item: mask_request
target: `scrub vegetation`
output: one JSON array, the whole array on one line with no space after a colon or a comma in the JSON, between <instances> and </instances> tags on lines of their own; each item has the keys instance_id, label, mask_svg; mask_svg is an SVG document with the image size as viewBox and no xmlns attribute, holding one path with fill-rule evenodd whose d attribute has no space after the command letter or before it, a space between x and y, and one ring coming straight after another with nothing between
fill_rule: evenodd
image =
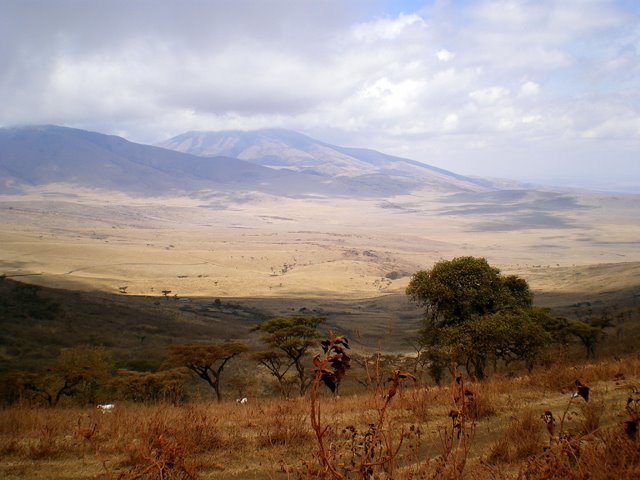
<instances>
[{"instance_id":1,"label":"scrub vegetation","mask_svg":"<svg viewBox=\"0 0 640 480\"><path fill-rule=\"evenodd\" d=\"M322 316L305 308L288 315L278 315L218 300L197 316L193 307L160 298L150 303L131 297L118 297L137 311L158 315L156 324L175 335L167 341L166 332L150 331L128 340L132 345L165 344L149 364L120 352L107 308L101 321L88 322L96 332L92 342L60 348L55 356L45 352L22 365L6 353L0 387L3 404L0 415L0 477L9 478L195 479L199 478L398 479L574 479L637 478L640 472L640 356L630 345L637 345L637 311L605 309L570 319L533 305L527 281L513 275L504 276L482 258L458 257L413 275L406 292L424 311L412 338L405 339L415 349L401 354L365 349L358 339L341 333L332 315ZM76 310L67 293L1 279L3 329L16 335L21 322L26 332L75 326ZM212 308L230 320L243 318L233 338L207 338L203 322L213 320ZM17 337L7 336L2 349L10 354ZM626 345L614 355L609 354L612 345ZM95 408L100 403L114 404L113 409ZM98 299L86 295L88 309ZM104 324L107 334L102 338L97 326Z\"/></svg>"}]
</instances>

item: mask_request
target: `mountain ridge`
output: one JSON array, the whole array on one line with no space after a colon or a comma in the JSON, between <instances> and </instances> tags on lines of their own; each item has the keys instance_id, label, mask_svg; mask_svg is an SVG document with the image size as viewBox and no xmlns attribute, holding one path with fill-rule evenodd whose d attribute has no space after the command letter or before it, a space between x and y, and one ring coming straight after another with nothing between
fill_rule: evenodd
<instances>
[{"instance_id":1,"label":"mountain ridge","mask_svg":"<svg viewBox=\"0 0 640 480\"><path fill-rule=\"evenodd\" d=\"M275 128L257 130L193 131L183 133L158 144L163 147L201 156L228 155L262 165L277 168L291 168L298 171L310 171L317 174L351 176L357 176L365 174L398 176L411 178L416 177L432 181L445 178L472 184L485 188L492 188L492 182L481 179L469 177L413 160L386 154L366 148L337 146L291 130ZM279 148L281 154L278 158L270 151L274 148Z\"/></svg>"},{"instance_id":2,"label":"mountain ridge","mask_svg":"<svg viewBox=\"0 0 640 480\"><path fill-rule=\"evenodd\" d=\"M484 182L370 150L331 146L296 132L279 129L257 131L247 137L222 140L228 144L225 151L216 156L201 156L162 147L135 143L118 136L53 125L0 128L0 189L5 192L15 191L16 185L40 185L63 182L90 187L130 192L146 195L185 194L215 189L225 191L259 191L278 195L389 196L408 193L419 188L429 188L446 193L491 189L491 185ZM186 132L182 138L194 144L205 139ZM330 164L334 159L333 172L317 168L320 163ZM239 153L229 147L232 143L238 145Z\"/></svg>"}]
</instances>

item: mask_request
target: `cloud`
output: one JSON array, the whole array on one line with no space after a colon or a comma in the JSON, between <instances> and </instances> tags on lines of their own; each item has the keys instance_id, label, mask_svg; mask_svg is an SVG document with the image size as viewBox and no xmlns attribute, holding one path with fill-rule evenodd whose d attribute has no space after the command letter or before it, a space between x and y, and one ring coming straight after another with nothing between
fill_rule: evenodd
<instances>
[{"instance_id":1,"label":"cloud","mask_svg":"<svg viewBox=\"0 0 640 480\"><path fill-rule=\"evenodd\" d=\"M520 95L525 96L534 96L540 94L541 88L539 84L535 82L531 81L526 81L520 85L519 91Z\"/></svg>"},{"instance_id":2,"label":"cloud","mask_svg":"<svg viewBox=\"0 0 640 480\"><path fill-rule=\"evenodd\" d=\"M398 39L404 34L406 29L416 24L420 25L424 23L422 18L418 15L401 13L396 19L380 19L356 25L352 30L352 35L355 40L359 42L369 43L376 42L381 40L386 41Z\"/></svg>"},{"instance_id":3,"label":"cloud","mask_svg":"<svg viewBox=\"0 0 640 480\"><path fill-rule=\"evenodd\" d=\"M479 104L484 105L488 105L493 104L510 95L510 91L506 88L501 86L493 86L491 87L473 91L469 93L469 97Z\"/></svg>"},{"instance_id":4,"label":"cloud","mask_svg":"<svg viewBox=\"0 0 640 480\"><path fill-rule=\"evenodd\" d=\"M640 19L637 10L613 0L582 1L474 0L467 2L428 2L414 11L398 13L399 7L392 0L302 2L237 0L233 2L196 0L163 2L114 0L109 2L4 0L0 28L0 125L31 123L56 123L125 134L134 141L154 142L187 130L271 127L280 126L325 135L324 140L366 146L427 161L465 173L482 173L479 161L493 156L507 159L508 152L546 150L556 142L637 139L640 101L636 80L640 74Z\"/></svg>"},{"instance_id":5,"label":"cloud","mask_svg":"<svg viewBox=\"0 0 640 480\"><path fill-rule=\"evenodd\" d=\"M439 60L443 62L447 62L453 59L455 55L455 54L445 49L441 49L436 52L436 56Z\"/></svg>"}]
</instances>

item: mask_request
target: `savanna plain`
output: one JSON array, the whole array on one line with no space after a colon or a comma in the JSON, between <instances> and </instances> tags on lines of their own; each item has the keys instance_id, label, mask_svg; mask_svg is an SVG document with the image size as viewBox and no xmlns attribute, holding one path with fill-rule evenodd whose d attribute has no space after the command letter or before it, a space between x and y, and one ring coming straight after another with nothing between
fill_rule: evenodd
<instances>
[{"instance_id":1,"label":"savanna plain","mask_svg":"<svg viewBox=\"0 0 640 480\"><path fill-rule=\"evenodd\" d=\"M231 360L221 376L222 401L216 403L212 388L189 376L185 395L136 402L118 399L110 412L97 411L96 403L112 403L117 388L103 388L85 401L65 397L54 408L23 397L0 409L0 478L124 478L382 478L579 478L640 478L640 354L640 196L525 189L447 194L425 190L388 198L281 197L260 193L207 192L187 197L140 197L59 185L27 189L22 195L0 195L0 269L4 302L0 364L3 374L46 369L61 350L83 345L108 349L119 372L161 372L168 348L175 343L232 340L245 341L251 349ZM588 359L579 341L553 346L531 371L518 364L496 363L482 382L453 367L437 386L420 360L418 339L423 313L404 293L412 275L438 261L462 256L482 257L505 273L525 278L534 293L534 303L561 317L605 321L604 334ZM260 333L250 331L255 324L272 316L314 314L326 319L320 328L324 339L330 330L347 337L352 364L335 396L315 376L305 396L280 394L268 374L250 355L261 348ZM37 285L40 305L55 304L63 314L48 319L17 312L13 296L24 285ZM313 374L312 356L325 355L319 343L308 351L307 370Z\"/></svg>"}]
</instances>

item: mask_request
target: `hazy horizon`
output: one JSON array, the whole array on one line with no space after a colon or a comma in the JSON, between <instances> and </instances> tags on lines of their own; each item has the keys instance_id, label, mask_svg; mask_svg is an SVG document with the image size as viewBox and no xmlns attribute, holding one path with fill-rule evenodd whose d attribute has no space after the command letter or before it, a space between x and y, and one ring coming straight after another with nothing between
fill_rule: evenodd
<instances>
[{"instance_id":1,"label":"hazy horizon","mask_svg":"<svg viewBox=\"0 0 640 480\"><path fill-rule=\"evenodd\" d=\"M260 2L242 1L132 2L117 0L101 3L66 0L54 2L0 0L4 10L0 31L0 99L3 103L0 126L54 124L118 135L136 143L155 144L186 131L249 130L274 127L291 129L333 145L368 148L437 166L459 174L510 179L547 185L633 192L640 192L640 95L637 82L640 72L640 4L629 0L565 1L394 1Z\"/></svg>"}]
</instances>

